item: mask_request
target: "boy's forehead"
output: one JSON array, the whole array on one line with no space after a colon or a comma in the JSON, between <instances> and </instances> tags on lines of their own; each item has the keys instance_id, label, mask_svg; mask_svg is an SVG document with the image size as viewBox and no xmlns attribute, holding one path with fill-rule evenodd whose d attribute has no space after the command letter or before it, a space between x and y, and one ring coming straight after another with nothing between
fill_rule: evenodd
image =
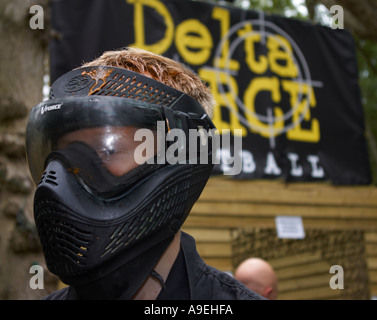
<instances>
[{"instance_id":1,"label":"boy's forehead","mask_svg":"<svg viewBox=\"0 0 377 320\"><path fill-rule=\"evenodd\" d=\"M102 126L98 127L95 127L85 128L77 130L67 133L73 136L77 135L78 136L85 134L101 135L112 134L128 135L128 134L136 132L136 131L141 128L134 126Z\"/></svg>"},{"instance_id":2,"label":"boy's forehead","mask_svg":"<svg viewBox=\"0 0 377 320\"><path fill-rule=\"evenodd\" d=\"M67 142L76 140L79 141L81 140L100 139L107 141L117 139L117 140L121 139L125 141L134 141L135 132L141 128L133 126L120 127L106 126L107 127L102 127L86 128L73 131L65 134L59 138L59 143Z\"/></svg>"}]
</instances>

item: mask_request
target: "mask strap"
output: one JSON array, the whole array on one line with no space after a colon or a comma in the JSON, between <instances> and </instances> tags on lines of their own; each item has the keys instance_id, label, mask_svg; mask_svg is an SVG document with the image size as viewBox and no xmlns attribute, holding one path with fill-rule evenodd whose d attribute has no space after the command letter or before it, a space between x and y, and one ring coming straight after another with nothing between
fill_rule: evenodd
<instances>
[{"instance_id":1,"label":"mask strap","mask_svg":"<svg viewBox=\"0 0 377 320\"><path fill-rule=\"evenodd\" d=\"M150 273L150 275L154 278L159 282L160 282L160 283L162 287L161 292L166 292L166 288L165 283L161 275L153 269Z\"/></svg>"},{"instance_id":2,"label":"mask strap","mask_svg":"<svg viewBox=\"0 0 377 320\"><path fill-rule=\"evenodd\" d=\"M165 107L163 107L163 111L165 119L167 131L171 131L170 130L175 128L176 127L175 122L174 115L174 111L169 108Z\"/></svg>"}]
</instances>

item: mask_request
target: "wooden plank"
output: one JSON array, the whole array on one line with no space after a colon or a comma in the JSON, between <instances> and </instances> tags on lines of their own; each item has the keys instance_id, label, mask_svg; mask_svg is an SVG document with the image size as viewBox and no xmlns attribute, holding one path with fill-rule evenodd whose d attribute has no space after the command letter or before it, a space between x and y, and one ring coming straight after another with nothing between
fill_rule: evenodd
<instances>
[{"instance_id":1,"label":"wooden plank","mask_svg":"<svg viewBox=\"0 0 377 320\"><path fill-rule=\"evenodd\" d=\"M299 290L288 292L283 292L279 294L278 299L281 300L311 300L332 299L341 298L342 296L342 290L333 290L328 286L326 287L311 288L309 289Z\"/></svg>"},{"instance_id":2,"label":"wooden plank","mask_svg":"<svg viewBox=\"0 0 377 320\"><path fill-rule=\"evenodd\" d=\"M214 258L202 257L203 260L209 265L220 270L230 272L233 270L231 259L227 258Z\"/></svg>"},{"instance_id":3,"label":"wooden plank","mask_svg":"<svg viewBox=\"0 0 377 320\"><path fill-rule=\"evenodd\" d=\"M319 206L321 207L310 205L281 205L265 203L228 202L224 202L222 199L217 201L200 201L196 203L191 212L196 214L219 215L228 215L234 213L241 216L247 216L252 215L256 217L260 216L267 217L274 217L278 215L296 215L304 217L329 218L362 219L375 219L377 222L377 208L371 207Z\"/></svg>"},{"instance_id":4,"label":"wooden plank","mask_svg":"<svg viewBox=\"0 0 377 320\"><path fill-rule=\"evenodd\" d=\"M325 287L323 288L329 287L329 281L331 277L327 274L319 274L321 275L308 276L301 278L292 279L286 280L284 281L279 279L278 288L279 288L279 292L282 293L292 291L296 291L300 290L313 288L318 287Z\"/></svg>"},{"instance_id":5,"label":"wooden plank","mask_svg":"<svg viewBox=\"0 0 377 320\"><path fill-rule=\"evenodd\" d=\"M377 299L377 284L375 283L373 283L369 285L370 289L371 297L376 297Z\"/></svg>"},{"instance_id":6,"label":"wooden plank","mask_svg":"<svg viewBox=\"0 0 377 320\"><path fill-rule=\"evenodd\" d=\"M369 242L372 243L376 243L377 245L377 232L366 232L365 235L365 241L369 243Z\"/></svg>"},{"instance_id":7,"label":"wooden plank","mask_svg":"<svg viewBox=\"0 0 377 320\"><path fill-rule=\"evenodd\" d=\"M255 227L275 228L275 218L269 217L239 216L233 213L226 216L219 216L199 214L192 212L187 219L184 225L186 227L203 227L226 228ZM354 229L367 230L369 229L374 230L376 227L376 220L370 219L338 219L324 218L320 219L314 218L307 218L303 219L304 228L334 230L356 230Z\"/></svg>"},{"instance_id":8,"label":"wooden plank","mask_svg":"<svg viewBox=\"0 0 377 320\"><path fill-rule=\"evenodd\" d=\"M370 269L368 271L368 278L370 283L374 283L377 284L377 268L376 270Z\"/></svg>"},{"instance_id":9,"label":"wooden plank","mask_svg":"<svg viewBox=\"0 0 377 320\"><path fill-rule=\"evenodd\" d=\"M313 262L322 260L322 255L320 251L316 251L318 252L307 252L290 256L285 256L280 258L267 260L272 266L273 268L277 270L281 268L284 268L292 266L297 266L303 264L307 264Z\"/></svg>"},{"instance_id":10,"label":"wooden plank","mask_svg":"<svg viewBox=\"0 0 377 320\"><path fill-rule=\"evenodd\" d=\"M367 257L366 261L367 261L368 270L377 270L377 257Z\"/></svg>"},{"instance_id":11,"label":"wooden plank","mask_svg":"<svg viewBox=\"0 0 377 320\"><path fill-rule=\"evenodd\" d=\"M329 275L329 268L331 267L327 262L323 261L316 261L318 262L314 262L306 264L284 268L278 269L276 271L277 276L279 280L293 279L302 277L306 276L310 276L318 274L319 275Z\"/></svg>"},{"instance_id":12,"label":"wooden plank","mask_svg":"<svg viewBox=\"0 0 377 320\"><path fill-rule=\"evenodd\" d=\"M371 256L377 257L377 244L373 243L366 243L365 246L366 255L369 257L373 257Z\"/></svg>"},{"instance_id":13,"label":"wooden plank","mask_svg":"<svg viewBox=\"0 0 377 320\"><path fill-rule=\"evenodd\" d=\"M300 184L296 183L284 183L277 181L234 180L228 179L221 177L213 177L208 182L200 198L203 200L216 200L218 199L236 201L268 202L283 203L291 203L295 204L300 203L324 204L339 205L377 206L377 188L373 186L357 186L343 187L335 186L319 183L304 183Z\"/></svg>"},{"instance_id":14,"label":"wooden plank","mask_svg":"<svg viewBox=\"0 0 377 320\"><path fill-rule=\"evenodd\" d=\"M213 258L213 257L230 258L232 254L231 245L230 243L225 244L213 243L199 243L201 242L197 243L197 250L199 254L203 257L209 257Z\"/></svg>"},{"instance_id":15,"label":"wooden plank","mask_svg":"<svg viewBox=\"0 0 377 320\"><path fill-rule=\"evenodd\" d=\"M181 229L194 237L197 243L200 242L219 242L223 243L223 242L227 243L231 241L231 236L229 228L218 229L208 228L195 228L185 227Z\"/></svg>"},{"instance_id":16,"label":"wooden plank","mask_svg":"<svg viewBox=\"0 0 377 320\"><path fill-rule=\"evenodd\" d=\"M235 228L251 226L258 226L275 227L275 223L273 219L269 218L240 217L232 216L217 217L199 214L194 213L196 212L191 212L184 224L184 227L202 227L225 228Z\"/></svg>"}]
</instances>

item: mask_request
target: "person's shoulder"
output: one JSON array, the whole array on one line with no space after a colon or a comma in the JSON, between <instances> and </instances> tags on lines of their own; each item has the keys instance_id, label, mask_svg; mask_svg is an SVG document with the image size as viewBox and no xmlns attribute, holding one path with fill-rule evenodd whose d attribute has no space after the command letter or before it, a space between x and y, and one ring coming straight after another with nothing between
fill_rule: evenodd
<instances>
[{"instance_id":1,"label":"person's shoulder","mask_svg":"<svg viewBox=\"0 0 377 320\"><path fill-rule=\"evenodd\" d=\"M192 289L192 297L196 300L212 300L216 299L221 300L266 300L262 296L252 291L239 281L230 275L211 266L206 264L199 254L196 249L195 239L191 236L183 232L181 234L181 243L185 256L190 281L190 285Z\"/></svg>"},{"instance_id":2,"label":"person's shoulder","mask_svg":"<svg viewBox=\"0 0 377 320\"><path fill-rule=\"evenodd\" d=\"M61 289L51 293L48 295L42 298L42 300L66 300L68 295L69 287L65 287Z\"/></svg>"},{"instance_id":3,"label":"person's shoulder","mask_svg":"<svg viewBox=\"0 0 377 320\"><path fill-rule=\"evenodd\" d=\"M265 298L246 287L245 285L230 275L225 272L219 270L209 265L206 265L204 271L204 276L207 280L206 281L213 281L212 299L225 300L266 300Z\"/></svg>"}]
</instances>

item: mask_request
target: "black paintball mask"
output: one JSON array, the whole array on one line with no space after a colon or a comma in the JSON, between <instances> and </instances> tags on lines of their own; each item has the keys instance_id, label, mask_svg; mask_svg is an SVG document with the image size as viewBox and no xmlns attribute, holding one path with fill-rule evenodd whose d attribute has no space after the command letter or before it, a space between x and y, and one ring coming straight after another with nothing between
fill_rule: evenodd
<instances>
[{"instance_id":1,"label":"black paintball mask","mask_svg":"<svg viewBox=\"0 0 377 320\"><path fill-rule=\"evenodd\" d=\"M71 71L56 80L52 87L50 100L40 103L31 110L26 132L26 146L28 163L31 175L37 187L34 199L34 215L48 269L65 283L71 285L81 298L98 299L130 299L146 279L186 219L192 207L199 197L211 173L213 166L213 134L215 127L201 106L196 100L185 94L150 78L131 71L114 67L97 66L81 68Z\"/></svg>"}]
</instances>

